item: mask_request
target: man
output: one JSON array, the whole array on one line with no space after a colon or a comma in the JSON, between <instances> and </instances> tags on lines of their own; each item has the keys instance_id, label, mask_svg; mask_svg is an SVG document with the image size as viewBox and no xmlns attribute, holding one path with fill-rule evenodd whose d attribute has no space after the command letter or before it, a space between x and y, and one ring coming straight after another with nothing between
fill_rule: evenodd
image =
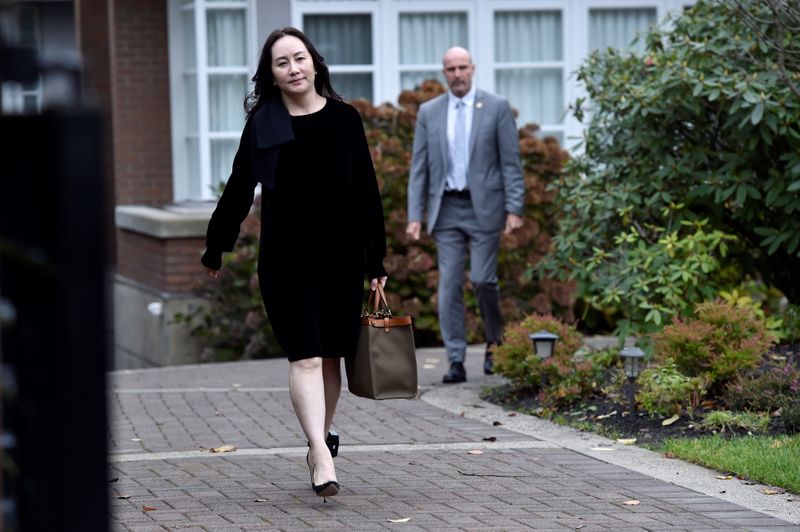
<instances>
[{"instance_id":1,"label":"man","mask_svg":"<svg viewBox=\"0 0 800 532\"><path fill-rule=\"evenodd\" d=\"M506 100L475 88L472 83L475 68L468 50L455 46L446 52L443 59L444 72L450 91L422 104L418 112L408 190L408 216L407 235L414 240L419 240L423 216L427 210L427 229L437 244L439 273L438 306L440 325L450 364L449 370L442 380L446 383L464 382L466 378L464 363L466 351L465 311L463 300L463 282L467 253L470 258L470 279L477 294L487 345L484 367L485 374L492 374L491 346L501 342L502 326L496 270L501 229L508 234L523 224L524 183L521 168L517 129L510 106Z\"/></svg>"}]
</instances>

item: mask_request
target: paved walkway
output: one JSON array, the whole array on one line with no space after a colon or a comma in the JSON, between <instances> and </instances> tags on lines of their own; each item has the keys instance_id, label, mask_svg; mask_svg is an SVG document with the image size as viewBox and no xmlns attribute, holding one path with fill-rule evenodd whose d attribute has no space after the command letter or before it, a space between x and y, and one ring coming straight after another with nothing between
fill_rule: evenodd
<instances>
[{"instance_id":1,"label":"paved walkway","mask_svg":"<svg viewBox=\"0 0 800 532\"><path fill-rule=\"evenodd\" d=\"M646 451L622 445L523 415L513 416L476 398L481 385L501 382L499 378L480 374L481 350L470 349L467 385L443 386L439 381L447 366L442 349L419 351L421 400L374 401L356 398L344 390L334 425L343 440L336 466L343 492L325 503L311 491L305 460L305 440L292 411L287 388L287 363L285 359L117 372L110 374L112 530L190 530L203 531L324 529L329 530L632 530L800 530L800 497L761 494L759 488L734 480L718 480L715 473ZM211 453L209 448L236 445L234 452Z\"/></svg>"}]
</instances>

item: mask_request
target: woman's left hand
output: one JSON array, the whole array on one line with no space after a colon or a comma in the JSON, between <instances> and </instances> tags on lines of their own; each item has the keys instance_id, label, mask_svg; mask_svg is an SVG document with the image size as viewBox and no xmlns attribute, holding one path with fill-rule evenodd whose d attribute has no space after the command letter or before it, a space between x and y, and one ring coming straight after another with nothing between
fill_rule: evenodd
<instances>
[{"instance_id":1,"label":"woman's left hand","mask_svg":"<svg viewBox=\"0 0 800 532\"><path fill-rule=\"evenodd\" d=\"M381 283L381 287L385 287L386 282L388 277L384 276L379 278L375 278L371 280L371 290L374 291L377 289L377 283L379 282Z\"/></svg>"}]
</instances>

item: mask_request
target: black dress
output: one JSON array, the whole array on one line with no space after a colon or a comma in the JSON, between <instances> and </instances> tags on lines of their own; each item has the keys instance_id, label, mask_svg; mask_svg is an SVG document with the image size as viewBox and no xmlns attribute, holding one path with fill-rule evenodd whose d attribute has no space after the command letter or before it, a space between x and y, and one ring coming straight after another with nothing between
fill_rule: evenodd
<instances>
[{"instance_id":1,"label":"black dress","mask_svg":"<svg viewBox=\"0 0 800 532\"><path fill-rule=\"evenodd\" d=\"M383 212L376 179L360 116L352 106L329 98L320 112L290 118L294 139L280 146L272 187L262 186L262 220L258 274L263 301L276 338L291 361L314 357L337 357L352 354L357 344L365 276L372 278L386 275L382 262L386 252ZM255 144L249 140L252 127L250 119L245 126L230 178L209 224L203 264L213 269L219 268L221 253L232 249L240 226L250 207L256 182L251 163Z\"/></svg>"}]
</instances>

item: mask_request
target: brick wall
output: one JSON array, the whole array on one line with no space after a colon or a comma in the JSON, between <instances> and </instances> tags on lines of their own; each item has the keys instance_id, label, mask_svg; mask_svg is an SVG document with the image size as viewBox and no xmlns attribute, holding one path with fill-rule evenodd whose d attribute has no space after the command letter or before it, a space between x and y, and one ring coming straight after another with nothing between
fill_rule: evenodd
<instances>
[{"instance_id":1,"label":"brick wall","mask_svg":"<svg viewBox=\"0 0 800 532\"><path fill-rule=\"evenodd\" d=\"M190 292L206 279L205 271L199 261L204 244L204 238L158 239L150 236L123 230L117 230L118 274L163 292L176 293Z\"/></svg>"},{"instance_id":2,"label":"brick wall","mask_svg":"<svg viewBox=\"0 0 800 532\"><path fill-rule=\"evenodd\" d=\"M116 204L162 205L173 201L171 150L167 15L166 0L109 0L109 32L110 47L113 143Z\"/></svg>"}]
</instances>

